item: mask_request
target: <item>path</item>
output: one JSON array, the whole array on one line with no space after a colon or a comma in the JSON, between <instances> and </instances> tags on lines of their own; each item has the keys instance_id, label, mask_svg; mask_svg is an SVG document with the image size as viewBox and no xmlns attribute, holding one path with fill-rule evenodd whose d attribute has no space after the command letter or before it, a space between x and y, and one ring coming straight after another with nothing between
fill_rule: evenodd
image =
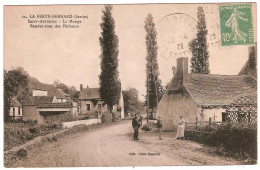
<instances>
[{"instance_id":1,"label":"path","mask_svg":"<svg viewBox=\"0 0 260 170\"><path fill-rule=\"evenodd\" d=\"M163 133L164 140L158 140L157 134L148 132L141 132L139 141L133 141L133 132L130 120L125 120L107 127L105 127L71 135L52 143L40 147L28 153L28 159L17 161L14 167L70 167L79 166L83 167L116 166L144 166L187 165L216 165L239 164L236 160L209 154L203 150L203 146L195 142L189 141L182 141L174 139L171 133Z\"/></svg>"}]
</instances>

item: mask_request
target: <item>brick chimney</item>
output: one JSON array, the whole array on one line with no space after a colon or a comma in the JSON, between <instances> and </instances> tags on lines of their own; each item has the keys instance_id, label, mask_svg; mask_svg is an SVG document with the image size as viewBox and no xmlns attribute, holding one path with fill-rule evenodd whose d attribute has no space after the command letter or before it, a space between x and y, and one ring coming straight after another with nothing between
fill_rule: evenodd
<instances>
[{"instance_id":1,"label":"brick chimney","mask_svg":"<svg viewBox=\"0 0 260 170\"><path fill-rule=\"evenodd\" d=\"M83 88L83 84L80 84L80 90L81 92Z\"/></svg>"},{"instance_id":2,"label":"brick chimney","mask_svg":"<svg viewBox=\"0 0 260 170\"><path fill-rule=\"evenodd\" d=\"M189 83L188 67L188 57L179 57L181 58L177 58L177 68L176 77L179 81L179 85L182 86L185 84Z\"/></svg>"}]
</instances>

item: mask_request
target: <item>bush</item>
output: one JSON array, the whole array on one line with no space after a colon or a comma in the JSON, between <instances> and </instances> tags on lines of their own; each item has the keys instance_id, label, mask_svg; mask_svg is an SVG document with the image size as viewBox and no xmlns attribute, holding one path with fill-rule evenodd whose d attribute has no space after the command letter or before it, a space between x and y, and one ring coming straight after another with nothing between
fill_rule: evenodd
<instances>
[{"instance_id":1,"label":"bush","mask_svg":"<svg viewBox=\"0 0 260 170\"><path fill-rule=\"evenodd\" d=\"M111 123L112 121L112 114L110 112L106 111L102 113L102 122L105 123Z\"/></svg>"},{"instance_id":2,"label":"bush","mask_svg":"<svg viewBox=\"0 0 260 170\"><path fill-rule=\"evenodd\" d=\"M83 115L85 116L80 117L79 120L85 120L89 119L89 116L87 115Z\"/></svg>"},{"instance_id":3,"label":"bush","mask_svg":"<svg viewBox=\"0 0 260 170\"><path fill-rule=\"evenodd\" d=\"M148 131L152 130L152 128L150 124L147 123L143 125L141 129L141 130Z\"/></svg>"},{"instance_id":4,"label":"bush","mask_svg":"<svg viewBox=\"0 0 260 170\"><path fill-rule=\"evenodd\" d=\"M30 140L31 140L39 136L44 136L48 134L50 134L62 129L62 125L60 124L56 124L36 125L31 125L31 122L28 121L28 123L22 123L18 124L14 123L9 123L5 124L4 131L4 150L7 150L15 146L18 146L23 144Z\"/></svg>"},{"instance_id":5,"label":"bush","mask_svg":"<svg viewBox=\"0 0 260 170\"><path fill-rule=\"evenodd\" d=\"M223 154L240 158L245 159L251 158L255 160L257 159L257 125L255 124L246 124L240 123L238 124L225 124L217 126L217 128L213 128L210 132L204 131L186 130L185 133L185 137L192 140L212 146L217 147L218 152L222 152L220 153Z\"/></svg>"}]
</instances>

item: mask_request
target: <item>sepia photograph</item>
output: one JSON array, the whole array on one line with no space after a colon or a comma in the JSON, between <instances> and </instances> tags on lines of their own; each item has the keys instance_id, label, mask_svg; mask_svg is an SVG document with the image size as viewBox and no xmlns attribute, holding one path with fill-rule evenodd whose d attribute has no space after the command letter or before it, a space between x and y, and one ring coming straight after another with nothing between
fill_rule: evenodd
<instances>
[{"instance_id":1,"label":"sepia photograph","mask_svg":"<svg viewBox=\"0 0 260 170\"><path fill-rule=\"evenodd\" d=\"M256 2L235 2L230 3L186 3L104 4L10 5L3 5L3 151L3 166L7 168L94 167L143 167L166 166L212 166L235 165L257 165L257 6Z\"/></svg>"}]
</instances>

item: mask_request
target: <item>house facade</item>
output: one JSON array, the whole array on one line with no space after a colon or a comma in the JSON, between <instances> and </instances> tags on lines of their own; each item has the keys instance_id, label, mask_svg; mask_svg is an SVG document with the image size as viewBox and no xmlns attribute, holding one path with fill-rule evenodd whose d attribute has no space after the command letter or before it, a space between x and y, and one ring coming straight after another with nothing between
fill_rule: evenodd
<instances>
[{"instance_id":1,"label":"house facade","mask_svg":"<svg viewBox=\"0 0 260 170\"><path fill-rule=\"evenodd\" d=\"M44 89L34 89L33 92L33 96L30 96L27 100L23 105L23 115L22 119L26 121L27 120L36 120L38 124L53 123L63 122L71 116L73 112L73 107L74 107L72 102L67 102L67 101L65 97L60 91L60 90L49 92L48 90Z\"/></svg>"},{"instance_id":2,"label":"house facade","mask_svg":"<svg viewBox=\"0 0 260 170\"><path fill-rule=\"evenodd\" d=\"M256 79L249 75L223 75L201 74L192 74L188 73L188 57L177 58L177 71L170 83L168 85L164 95L159 104L157 112L157 116L162 116L163 122L164 123L163 130L170 130L177 131L179 117L182 116L188 122L195 123L196 117L201 121L208 121L210 117L214 121L223 121L226 116L223 115L227 108L233 101L242 96L256 96L257 92L256 83L257 85Z\"/></svg>"},{"instance_id":3,"label":"house facade","mask_svg":"<svg viewBox=\"0 0 260 170\"><path fill-rule=\"evenodd\" d=\"M80 113L85 114L93 114L96 112L102 113L108 110L107 104L101 99L99 92L99 88L83 88L82 84L80 87L81 87L79 97ZM118 112L116 111L120 112L120 118L123 119L124 117L124 110L122 93L118 104L115 104L113 107L113 111Z\"/></svg>"},{"instance_id":4,"label":"house facade","mask_svg":"<svg viewBox=\"0 0 260 170\"><path fill-rule=\"evenodd\" d=\"M13 120L22 119L23 111L22 113L23 109L22 111L22 105L20 103L17 99L17 97L16 99L15 97L11 99L10 103L9 116L10 120Z\"/></svg>"}]
</instances>

